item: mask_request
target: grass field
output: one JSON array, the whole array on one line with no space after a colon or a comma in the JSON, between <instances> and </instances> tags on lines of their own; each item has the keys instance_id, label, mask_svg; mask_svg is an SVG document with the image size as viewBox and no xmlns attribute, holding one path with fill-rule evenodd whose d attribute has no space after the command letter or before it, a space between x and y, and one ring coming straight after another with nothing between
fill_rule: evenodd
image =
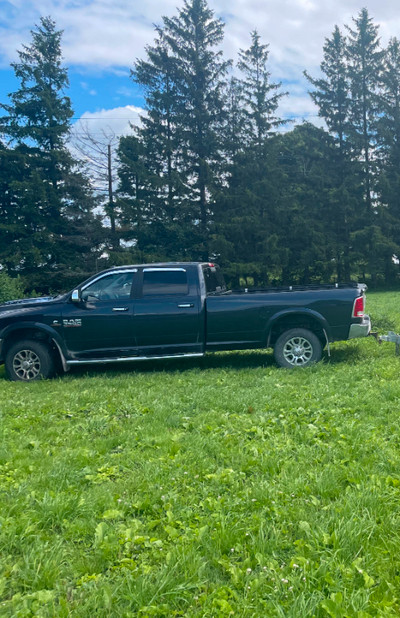
<instances>
[{"instance_id":1,"label":"grass field","mask_svg":"<svg viewBox=\"0 0 400 618\"><path fill-rule=\"evenodd\" d=\"M290 371L276 368L270 351L216 354L197 361L166 362L81 370L52 381L28 384L7 382L0 368L0 617L62 616L85 617L177 616L194 617L238 616L243 617L387 617L400 615L400 357L395 356L394 344L381 344L370 338L332 345L332 357L307 370ZM400 331L399 293L368 294L368 310L379 332Z\"/></svg>"}]
</instances>

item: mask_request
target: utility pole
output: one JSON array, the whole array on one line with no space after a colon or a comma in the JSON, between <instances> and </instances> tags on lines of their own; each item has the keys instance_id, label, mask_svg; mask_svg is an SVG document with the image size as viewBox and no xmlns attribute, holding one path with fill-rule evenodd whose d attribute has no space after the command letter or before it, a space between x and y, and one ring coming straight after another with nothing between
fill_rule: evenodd
<instances>
[{"instance_id":1,"label":"utility pole","mask_svg":"<svg viewBox=\"0 0 400 618\"><path fill-rule=\"evenodd\" d=\"M107 147L108 173L108 191L109 201L108 214L110 219L111 229L111 242L113 250L117 249L116 229L115 224L115 208L113 192L112 173L112 165L111 146L110 142Z\"/></svg>"},{"instance_id":2,"label":"utility pole","mask_svg":"<svg viewBox=\"0 0 400 618\"><path fill-rule=\"evenodd\" d=\"M107 240L108 248L117 251L119 248L119 244L117 224L117 215L113 188L115 180L115 171L113 168L113 158L118 142L118 138L111 129L103 129L100 134L91 133L88 125L81 121L72 133L72 146L83 158L87 166L88 172L94 189L101 198L101 205L104 213L110 221L110 228L107 220Z\"/></svg>"}]
</instances>

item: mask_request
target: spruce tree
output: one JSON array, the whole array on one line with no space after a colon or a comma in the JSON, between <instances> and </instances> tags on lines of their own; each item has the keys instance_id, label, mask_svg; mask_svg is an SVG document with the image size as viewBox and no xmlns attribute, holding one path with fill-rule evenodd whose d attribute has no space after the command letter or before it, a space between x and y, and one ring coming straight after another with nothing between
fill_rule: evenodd
<instances>
[{"instance_id":1,"label":"spruce tree","mask_svg":"<svg viewBox=\"0 0 400 618\"><path fill-rule=\"evenodd\" d=\"M283 194L279 230L279 243L285 247L287 251L282 260L282 279L285 283L296 282L300 283L327 282L335 275L337 252L336 221L338 214L333 196L340 185L340 169L336 161L337 145L333 137L326 131L310 123L303 123L280 137L280 149L281 155L279 163L286 176L282 189Z\"/></svg>"},{"instance_id":2,"label":"spruce tree","mask_svg":"<svg viewBox=\"0 0 400 618\"><path fill-rule=\"evenodd\" d=\"M164 180L162 176L158 175L152 162L154 151L152 143L141 136L130 135L121 138L118 151L119 167L118 171L119 181L116 204L119 217L121 235L123 239L132 245L138 261L168 260L174 255L176 259L178 250L172 229L173 225L168 216L166 207L167 205Z\"/></svg>"},{"instance_id":3,"label":"spruce tree","mask_svg":"<svg viewBox=\"0 0 400 618\"><path fill-rule=\"evenodd\" d=\"M221 263L230 262L229 271L238 284L239 277L253 281L257 284L265 284L273 277L279 277L279 266L282 248L277 245L277 230L279 226L280 180L280 170L277 166L278 149L274 134L283 121L277 117L276 113L280 99L286 94L280 90L281 84L272 82L268 64L268 46L261 43L260 37L255 30L251 35L251 44L248 49L240 51L238 66L240 72L235 85L236 116L243 122L238 135L240 145L236 142L233 160L229 164L226 171L227 185L219 194L215 210L215 232L213 246L215 253L221 253L222 257Z\"/></svg>"},{"instance_id":4,"label":"spruce tree","mask_svg":"<svg viewBox=\"0 0 400 618\"><path fill-rule=\"evenodd\" d=\"M139 195L134 187L128 188L129 168L140 169L146 188L142 205L146 212L147 228L142 228L146 233L136 240L145 251L147 241L150 252L158 242L160 256L170 251L170 257L208 258L209 221L212 214L210 202L211 191L219 171L215 165L222 149L219 132L222 122L222 90L225 74L229 64L222 59L222 52L215 49L223 39L223 23L215 19L205 0L186 0L176 17L164 17L162 26L156 28L157 35L153 45L146 47L146 59L137 61L131 74L133 79L144 88L146 114L142 119L142 127L136 129L134 138L140 151L139 158L131 164L128 160L128 142L121 143L122 166L120 179L125 178L120 194L130 195L130 205ZM128 211L121 200L121 210L127 227L129 217L125 216ZM136 207L136 220L143 220ZM131 226L138 229L137 222L131 219Z\"/></svg>"},{"instance_id":5,"label":"spruce tree","mask_svg":"<svg viewBox=\"0 0 400 618\"><path fill-rule=\"evenodd\" d=\"M215 18L213 12L208 6L206 0L185 0L183 8L176 17L164 19L167 40L178 61L178 84L181 96L178 102L178 121L182 127L185 139L184 156L184 165L191 180L193 189L191 199L196 206L192 216L194 221L199 220L199 241L197 249L198 254L203 260L208 258L208 237L211 214L210 196L214 188L216 179L214 171L220 160L222 146L220 137L224 116L223 96L226 76L230 62L223 59L223 52L218 48L222 42L224 29L222 21Z\"/></svg>"},{"instance_id":6,"label":"spruce tree","mask_svg":"<svg viewBox=\"0 0 400 618\"><path fill-rule=\"evenodd\" d=\"M361 157L363 162L364 192L368 218L370 222L373 209L374 175L375 168L374 161L374 153L377 143L377 124L379 113L378 97L379 87L383 64L383 57L384 53L381 49L378 33L379 27L375 26L365 7L360 12L357 18L353 18L354 28L346 27L348 31L347 48L348 73L351 96L349 110L349 121L348 132L351 145L355 157Z\"/></svg>"},{"instance_id":7,"label":"spruce tree","mask_svg":"<svg viewBox=\"0 0 400 618\"><path fill-rule=\"evenodd\" d=\"M348 73L347 50L346 39L336 25L331 37L326 39L323 49L323 58L320 67L323 76L315 79L305 72L307 78L314 88L310 93L311 98L319 108L318 113L325 121L329 131L336 143L336 149L330 149L336 185L332 186L330 193L330 199L322 214L329 222L329 234L334 240L335 249L333 259L336 265L337 280L351 280L351 233L355 223L353 208L359 194L359 184L356 164L352 160L352 153L351 142L348 138L350 108L351 102L350 81Z\"/></svg>"},{"instance_id":8,"label":"spruce tree","mask_svg":"<svg viewBox=\"0 0 400 618\"><path fill-rule=\"evenodd\" d=\"M378 124L378 135L381 157L381 172L384 176L384 187L380 183L383 202L388 205L395 216L400 218L400 41L396 38L392 38L385 53L384 70L382 74L380 98L380 108L381 112Z\"/></svg>"},{"instance_id":9,"label":"spruce tree","mask_svg":"<svg viewBox=\"0 0 400 618\"><path fill-rule=\"evenodd\" d=\"M57 30L55 22L49 17L44 17L32 33L32 42L18 51L19 61L12 64L16 76L20 83L19 89L9 95L10 103L0 105L6 114L0 119L0 131L11 148L18 167L18 172L13 181L13 216L18 225L12 240L14 259L12 266L13 270L29 275L29 284L43 290L50 288L65 288L80 274L86 273L94 268L93 246L101 240L100 224L95 220L92 211L95 206L87 180L83 177L66 146L72 112L70 100L65 94L68 83L67 70L62 66L61 43L62 32Z\"/></svg>"},{"instance_id":10,"label":"spruce tree","mask_svg":"<svg viewBox=\"0 0 400 618\"><path fill-rule=\"evenodd\" d=\"M285 123L275 115L280 99L288 93L280 92L281 83L270 82L271 73L268 68L268 60L269 54L268 45L260 43L260 35L255 30L251 34L251 46L245 50L240 49L238 67L241 72L241 77L240 81L244 106L244 112L246 120L245 124L247 137L247 144L258 151L258 155L262 156L264 146L268 137L272 134L275 129Z\"/></svg>"},{"instance_id":11,"label":"spruce tree","mask_svg":"<svg viewBox=\"0 0 400 618\"><path fill-rule=\"evenodd\" d=\"M384 263L383 270L387 282L392 282L398 270L392 260L393 253L399 255L400 249L400 41L395 37L390 39L388 46L385 52L384 65L381 82L380 95L380 114L378 122L379 166L377 189L383 207L379 212L379 222L387 242L382 259Z\"/></svg>"},{"instance_id":12,"label":"spruce tree","mask_svg":"<svg viewBox=\"0 0 400 618\"><path fill-rule=\"evenodd\" d=\"M360 162L363 187L363 199L358 205L358 220L355 231L352 236L354 250L362 270L370 275L373 283L376 283L380 268L380 254L384 237L380 231L378 217L381 206L377 200L378 120L380 114L379 95L384 53L380 46L378 33L379 27L375 26L366 9L362 9L357 18L353 18L354 28L346 27L348 31L347 48L348 71L350 83L351 99L350 105L348 139L353 151L353 160Z\"/></svg>"},{"instance_id":13,"label":"spruce tree","mask_svg":"<svg viewBox=\"0 0 400 618\"><path fill-rule=\"evenodd\" d=\"M186 179L182 164L182 146L181 129L177 120L177 101L180 96L177 85L177 73L176 60L166 42L163 29L157 28L158 35L153 46L146 46L146 59L137 61L131 75L134 80L144 88L147 114L141 118L142 126L136 130L137 136L142 145L142 159L149 175L153 175L154 195L157 199L152 203L157 212L153 213L157 219L164 220L166 227L173 227L181 218L181 212L186 193Z\"/></svg>"},{"instance_id":14,"label":"spruce tree","mask_svg":"<svg viewBox=\"0 0 400 618\"><path fill-rule=\"evenodd\" d=\"M345 139L348 126L350 99L349 80L347 72L346 51L346 41L339 28L335 26L331 39L326 39L323 48L323 58L320 67L324 77L318 78L313 78L305 70L305 75L315 89L309 93L312 99L319 108L319 115L325 120L330 131L337 139L340 151L345 159Z\"/></svg>"}]
</instances>

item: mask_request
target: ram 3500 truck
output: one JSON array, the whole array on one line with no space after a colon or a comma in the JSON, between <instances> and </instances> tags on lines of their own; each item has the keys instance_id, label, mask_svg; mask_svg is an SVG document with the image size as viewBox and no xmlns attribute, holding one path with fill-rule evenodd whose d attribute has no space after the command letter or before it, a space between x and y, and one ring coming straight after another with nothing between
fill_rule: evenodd
<instances>
[{"instance_id":1,"label":"ram 3500 truck","mask_svg":"<svg viewBox=\"0 0 400 618\"><path fill-rule=\"evenodd\" d=\"M370 319L364 314L366 286L358 284L277 288L261 291L228 291L218 267L212 263L187 263L165 263L115 267L94 275L69 293L60 296L10 301L0 306L0 362L4 362L9 379L28 381L51 377L58 370L69 370L70 366L151 359L201 356L211 351L273 348L276 362L281 367L305 367L320 360L324 346L331 342L369 335Z\"/></svg>"}]
</instances>

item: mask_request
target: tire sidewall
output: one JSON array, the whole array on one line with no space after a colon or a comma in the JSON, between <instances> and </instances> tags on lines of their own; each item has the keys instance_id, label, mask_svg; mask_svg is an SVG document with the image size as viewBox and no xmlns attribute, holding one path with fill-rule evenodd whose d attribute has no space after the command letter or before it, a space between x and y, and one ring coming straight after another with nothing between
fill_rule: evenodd
<instances>
[{"instance_id":1,"label":"tire sidewall","mask_svg":"<svg viewBox=\"0 0 400 618\"><path fill-rule=\"evenodd\" d=\"M320 361L322 356L322 344L318 337L313 332L306 329L298 328L294 328L282 333L278 338L274 347L274 356L277 363L280 367L293 369L298 368L306 368ZM312 348L312 355L309 361L305 362L304 364L298 365L290 363L285 357L283 352L285 344L294 337L301 337L307 340L310 344Z\"/></svg>"},{"instance_id":2,"label":"tire sidewall","mask_svg":"<svg viewBox=\"0 0 400 618\"><path fill-rule=\"evenodd\" d=\"M8 378L13 381L22 381L27 382L36 381L49 378L54 374L55 366L51 352L47 345L33 340L23 340L12 345L6 354L5 363L6 374ZM40 371L38 375L30 379L21 378L15 371L13 366L15 357L21 350L31 350L39 358L40 364Z\"/></svg>"}]
</instances>

